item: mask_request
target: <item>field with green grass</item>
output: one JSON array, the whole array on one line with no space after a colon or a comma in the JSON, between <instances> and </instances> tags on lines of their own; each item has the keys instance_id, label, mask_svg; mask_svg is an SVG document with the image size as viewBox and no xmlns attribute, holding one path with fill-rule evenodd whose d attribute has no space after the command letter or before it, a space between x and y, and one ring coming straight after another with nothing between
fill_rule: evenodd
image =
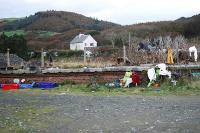
<instances>
[{"instance_id":1,"label":"field with green grass","mask_svg":"<svg viewBox=\"0 0 200 133\"><path fill-rule=\"evenodd\" d=\"M20 35L26 35L26 32L23 30L17 30L15 31L8 31L0 32L0 35L3 33L7 36L9 37L15 35L15 34Z\"/></svg>"},{"instance_id":2,"label":"field with green grass","mask_svg":"<svg viewBox=\"0 0 200 133\"><path fill-rule=\"evenodd\" d=\"M13 31L6 31L0 32L0 35L4 32L5 35L9 37L15 35L15 34L20 35L26 35L26 34L31 32L35 34L37 37L42 38L48 38L55 35L56 34L58 34L56 32L44 31L28 31L20 30L17 30Z\"/></svg>"},{"instance_id":3,"label":"field with green grass","mask_svg":"<svg viewBox=\"0 0 200 133\"><path fill-rule=\"evenodd\" d=\"M0 21L8 22L12 22L23 18L2 18L4 19L0 19Z\"/></svg>"},{"instance_id":4,"label":"field with green grass","mask_svg":"<svg viewBox=\"0 0 200 133\"><path fill-rule=\"evenodd\" d=\"M36 35L37 33L39 37L42 38L48 38L55 35L56 34L58 34L56 32L44 31L36 31Z\"/></svg>"},{"instance_id":5,"label":"field with green grass","mask_svg":"<svg viewBox=\"0 0 200 133\"><path fill-rule=\"evenodd\" d=\"M61 86L61 84L58 88L50 90L45 90L44 93L63 93L72 94L85 95L109 96L128 95L138 95L163 96L168 95L185 96L200 95L200 82L198 81L192 81L192 82L186 85L186 84L179 83L178 82L176 86L171 85L168 83L163 83L159 88L153 87L148 88L146 87L139 87L121 88L117 88L107 87L103 84L96 85L80 84L68 84ZM38 90L35 92L39 92L39 93L44 90Z\"/></svg>"},{"instance_id":6,"label":"field with green grass","mask_svg":"<svg viewBox=\"0 0 200 133\"><path fill-rule=\"evenodd\" d=\"M141 86L136 87L124 88L119 87L121 88L108 87L103 84L94 83L82 84L76 83L72 81L66 81L58 86L57 88L42 90L37 88L31 89L24 89L16 90L15 93L25 93L46 94L65 94L80 95L99 96L109 96L132 95L161 96L171 95L180 96L191 96L200 95L200 82L199 80L195 80L191 81L182 79L177 82L177 85L173 85L170 81L166 81L162 83L160 87L153 87L153 86L148 88L145 86L141 87Z\"/></svg>"}]
</instances>

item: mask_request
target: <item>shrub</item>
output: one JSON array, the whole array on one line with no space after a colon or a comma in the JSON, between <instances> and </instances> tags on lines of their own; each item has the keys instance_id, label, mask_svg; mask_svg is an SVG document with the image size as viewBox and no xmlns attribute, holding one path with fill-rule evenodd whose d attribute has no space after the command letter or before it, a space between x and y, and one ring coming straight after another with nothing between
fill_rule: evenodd
<instances>
[{"instance_id":1,"label":"shrub","mask_svg":"<svg viewBox=\"0 0 200 133\"><path fill-rule=\"evenodd\" d=\"M70 50L68 51L59 51L58 54L59 57L78 57L83 56L84 52L82 51L74 51Z\"/></svg>"},{"instance_id":2,"label":"shrub","mask_svg":"<svg viewBox=\"0 0 200 133\"><path fill-rule=\"evenodd\" d=\"M75 81L67 80L66 80L63 82L59 84L63 86L64 85L75 85L77 83Z\"/></svg>"},{"instance_id":3,"label":"shrub","mask_svg":"<svg viewBox=\"0 0 200 133\"><path fill-rule=\"evenodd\" d=\"M89 82L87 86L87 87L89 90L90 91L99 91L100 90L100 86L97 82L97 78L98 80L97 76L92 76L89 80Z\"/></svg>"}]
</instances>

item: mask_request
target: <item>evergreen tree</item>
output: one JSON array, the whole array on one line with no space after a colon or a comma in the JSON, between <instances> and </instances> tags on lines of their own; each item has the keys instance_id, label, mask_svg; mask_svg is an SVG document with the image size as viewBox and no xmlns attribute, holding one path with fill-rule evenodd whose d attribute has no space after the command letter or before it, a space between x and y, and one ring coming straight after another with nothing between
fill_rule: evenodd
<instances>
[{"instance_id":1,"label":"evergreen tree","mask_svg":"<svg viewBox=\"0 0 200 133\"><path fill-rule=\"evenodd\" d=\"M1 53L5 53L8 48L10 49L10 53L12 53L16 54L20 57L24 59L28 59L28 51L27 44L26 40L23 35L19 35L15 34L14 35L9 37L7 36L3 33L2 33L0 37L0 51Z\"/></svg>"}]
</instances>

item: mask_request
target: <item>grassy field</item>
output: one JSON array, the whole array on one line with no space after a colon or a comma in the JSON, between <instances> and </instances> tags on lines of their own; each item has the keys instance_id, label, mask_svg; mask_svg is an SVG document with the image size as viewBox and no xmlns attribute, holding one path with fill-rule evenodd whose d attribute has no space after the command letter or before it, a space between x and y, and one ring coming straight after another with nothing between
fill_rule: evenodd
<instances>
[{"instance_id":1,"label":"grassy field","mask_svg":"<svg viewBox=\"0 0 200 133\"><path fill-rule=\"evenodd\" d=\"M21 18L3 18L5 19L0 19L0 21L11 22L15 21Z\"/></svg>"},{"instance_id":2,"label":"grassy field","mask_svg":"<svg viewBox=\"0 0 200 133\"><path fill-rule=\"evenodd\" d=\"M89 67L100 67L111 66L113 63L114 65L114 63L110 61L104 62L97 61L87 62L85 64L83 60L67 60L69 61L65 60L59 60L61 61L56 61L54 62L54 66L62 68L82 68L86 66Z\"/></svg>"},{"instance_id":3,"label":"grassy field","mask_svg":"<svg viewBox=\"0 0 200 133\"><path fill-rule=\"evenodd\" d=\"M48 38L55 35L56 34L58 34L56 32L44 31L35 31L39 38Z\"/></svg>"},{"instance_id":4,"label":"grassy field","mask_svg":"<svg viewBox=\"0 0 200 133\"><path fill-rule=\"evenodd\" d=\"M44 31L28 31L20 30L16 30L14 31L4 31L4 33L5 35L10 36L8 37L15 35L13 34L21 35L25 35L29 32L33 32L34 33L40 38L48 38L58 33L54 32ZM0 36L1 35L3 32L0 32Z\"/></svg>"},{"instance_id":5,"label":"grassy field","mask_svg":"<svg viewBox=\"0 0 200 133\"><path fill-rule=\"evenodd\" d=\"M87 60L84 64L84 57L78 57L80 58L74 57L75 58L71 57L69 58L61 58L54 60L54 66L62 68L77 68L90 67L94 68L93 67L99 68L97 67L107 67L112 66L117 64L113 61L109 60L105 60L101 58L99 58L88 60L87 58Z\"/></svg>"},{"instance_id":6,"label":"grassy field","mask_svg":"<svg viewBox=\"0 0 200 133\"><path fill-rule=\"evenodd\" d=\"M148 87L150 88L144 87L138 87L122 88L118 88L108 87L103 84L92 83L84 84L80 84L69 81L67 81L60 85L56 88L46 90L42 90L37 88L31 89L22 89L13 91L11 92L17 93L21 93L48 94L64 94L81 95L100 96L111 96L128 95L132 95L161 96L169 95L184 96L189 96L200 95L200 84L199 80L189 81L183 80L179 80L181 81L178 81L176 86L173 86L172 83L168 82L163 83L160 87ZM1 93L3 93L2 90Z\"/></svg>"},{"instance_id":7,"label":"grassy field","mask_svg":"<svg viewBox=\"0 0 200 133\"><path fill-rule=\"evenodd\" d=\"M151 87L149 88L145 87L141 87L121 88L116 88L106 87L105 85L101 84L94 85L82 84L68 84L61 86L60 86L56 89L48 90L43 92L52 93L62 93L71 94L86 95L109 96L128 95L144 95L149 96L147 95L153 96L153 95L157 96L172 95L183 96L196 95L200 95L200 82L198 81L193 81L189 84L185 85L186 84L182 85L179 82L176 86L170 85L167 83L162 84L159 88L155 87Z\"/></svg>"},{"instance_id":8,"label":"grassy field","mask_svg":"<svg viewBox=\"0 0 200 133\"><path fill-rule=\"evenodd\" d=\"M14 31L4 31L4 34L9 37L15 35L13 34L22 35L26 35L26 32L23 30L18 30ZM3 32L0 32L1 35Z\"/></svg>"}]
</instances>

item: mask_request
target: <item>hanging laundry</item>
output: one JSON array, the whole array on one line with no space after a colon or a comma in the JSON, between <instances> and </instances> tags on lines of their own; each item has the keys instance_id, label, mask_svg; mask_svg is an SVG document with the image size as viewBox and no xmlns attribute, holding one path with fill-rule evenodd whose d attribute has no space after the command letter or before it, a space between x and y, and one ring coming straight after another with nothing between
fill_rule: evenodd
<instances>
[{"instance_id":1,"label":"hanging laundry","mask_svg":"<svg viewBox=\"0 0 200 133\"><path fill-rule=\"evenodd\" d=\"M172 48L168 48L167 60L167 64L174 64L173 57L173 53Z\"/></svg>"},{"instance_id":2,"label":"hanging laundry","mask_svg":"<svg viewBox=\"0 0 200 133\"><path fill-rule=\"evenodd\" d=\"M191 58L192 54L193 52L194 54L194 59L196 63L197 61L198 55L197 54L197 50L195 46L193 46L189 48L189 53Z\"/></svg>"}]
</instances>

